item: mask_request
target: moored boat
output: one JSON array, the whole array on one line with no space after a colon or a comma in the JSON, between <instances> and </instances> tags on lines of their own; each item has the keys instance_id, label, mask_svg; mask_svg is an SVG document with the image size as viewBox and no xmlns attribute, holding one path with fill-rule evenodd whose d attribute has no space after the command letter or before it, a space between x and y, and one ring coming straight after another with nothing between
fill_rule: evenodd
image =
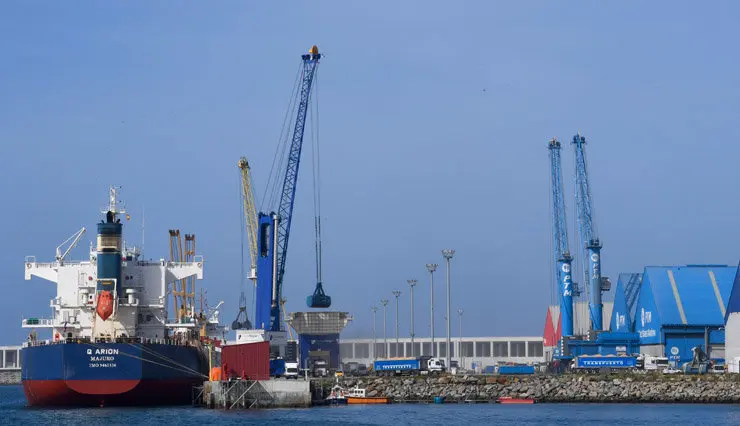
<instances>
[{"instance_id":1,"label":"moored boat","mask_svg":"<svg viewBox=\"0 0 740 426\"><path fill-rule=\"evenodd\" d=\"M501 397L499 397L496 402L498 403L505 404L532 404L535 402L533 399L525 398L502 397Z\"/></svg>"},{"instance_id":2,"label":"moored boat","mask_svg":"<svg viewBox=\"0 0 740 426\"><path fill-rule=\"evenodd\" d=\"M391 401L388 397L374 396L366 396L366 389L362 388L356 387L349 390L346 397L348 404L387 404Z\"/></svg>"},{"instance_id":3,"label":"moored boat","mask_svg":"<svg viewBox=\"0 0 740 426\"><path fill-rule=\"evenodd\" d=\"M330 405L345 405L349 402L346 397L346 393L339 383L337 382L332 388L330 394L326 399L326 402Z\"/></svg>"}]
</instances>

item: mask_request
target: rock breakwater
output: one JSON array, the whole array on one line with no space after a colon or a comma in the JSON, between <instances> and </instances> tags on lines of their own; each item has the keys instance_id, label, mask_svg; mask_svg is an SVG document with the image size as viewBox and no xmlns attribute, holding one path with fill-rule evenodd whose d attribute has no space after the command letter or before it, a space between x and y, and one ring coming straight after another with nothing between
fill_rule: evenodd
<instances>
[{"instance_id":1,"label":"rock breakwater","mask_svg":"<svg viewBox=\"0 0 740 426\"><path fill-rule=\"evenodd\" d=\"M617 374L607 375L585 374L563 374L565 375L499 376L446 375L439 377L379 377L345 378L340 382L346 389L358 385L366 389L368 396L388 396L395 402L431 402L435 396L444 396L446 401L492 402L501 397L530 398L538 402L606 402L623 403L646 402L717 403L740 403L740 374L723 374L694 376L651 374ZM328 380L324 385L329 386Z\"/></svg>"}]
</instances>

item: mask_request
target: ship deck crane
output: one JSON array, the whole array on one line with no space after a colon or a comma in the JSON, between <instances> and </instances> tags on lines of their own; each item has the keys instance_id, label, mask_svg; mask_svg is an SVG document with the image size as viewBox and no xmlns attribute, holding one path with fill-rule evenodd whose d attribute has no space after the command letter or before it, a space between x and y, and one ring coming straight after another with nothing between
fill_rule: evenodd
<instances>
[{"instance_id":1,"label":"ship deck crane","mask_svg":"<svg viewBox=\"0 0 740 426\"><path fill-rule=\"evenodd\" d=\"M282 296L282 290L297 182L306 121L312 85L319 62L322 56L314 45L307 54L302 55L302 64L299 89L296 93L299 98L295 115L295 121L285 170L277 213L259 213L258 218L258 226L257 299L255 326L272 331L281 331L282 327L280 300ZM324 294L321 282L317 282L314 294L307 299L310 308L328 308L331 303L330 297ZM319 229L317 224L317 240L319 240ZM320 272L320 259L316 265Z\"/></svg>"},{"instance_id":2,"label":"ship deck crane","mask_svg":"<svg viewBox=\"0 0 740 426\"><path fill-rule=\"evenodd\" d=\"M559 301L562 336L573 336L573 297L579 295L572 280L571 266L572 258L570 253L567 228L566 209L563 188L561 162L561 143L554 138L548 144L551 163L551 175L553 210L553 228L554 258L556 286Z\"/></svg>"},{"instance_id":3,"label":"ship deck crane","mask_svg":"<svg viewBox=\"0 0 740 426\"><path fill-rule=\"evenodd\" d=\"M86 232L86 228L82 226L82 228L72 235L59 245L56 249L56 261L61 265L63 264L64 260L69 254L77 245ZM62 253L61 251L65 244L66 244L72 240L66 250Z\"/></svg>"},{"instance_id":4,"label":"ship deck crane","mask_svg":"<svg viewBox=\"0 0 740 426\"><path fill-rule=\"evenodd\" d=\"M610 282L608 278L601 275L601 252L602 244L598 235L593 208L593 204L587 171L585 148L586 139L579 133L573 137L572 142L575 147L576 189L576 198L578 222L578 228L584 256L583 263L585 280L588 284L589 304L589 312L592 331L603 331L602 292L610 290Z\"/></svg>"}]
</instances>

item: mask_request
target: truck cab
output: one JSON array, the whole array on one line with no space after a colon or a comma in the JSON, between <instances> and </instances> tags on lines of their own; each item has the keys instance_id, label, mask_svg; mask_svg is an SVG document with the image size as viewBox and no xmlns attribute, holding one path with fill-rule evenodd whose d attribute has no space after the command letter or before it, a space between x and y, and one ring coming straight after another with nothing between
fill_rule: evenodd
<instances>
[{"instance_id":1,"label":"truck cab","mask_svg":"<svg viewBox=\"0 0 740 426\"><path fill-rule=\"evenodd\" d=\"M662 357L647 355L642 355L643 365L643 369L647 371L648 370L653 370L662 371L669 368L670 364L667 357Z\"/></svg>"},{"instance_id":2,"label":"truck cab","mask_svg":"<svg viewBox=\"0 0 740 426\"><path fill-rule=\"evenodd\" d=\"M427 371L440 373L445 371L446 370L445 365L445 361L437 358L430 358L427 363Z\"/></svg>"},{"instance_id":3,"label":"truck cab","mask_svg":"<svg viewBox=\"0 0 740 426\"><path fill-rule=\"evenodd\" d=\"M284 375L286 379L298 379L299 375L299 364L296 362L286 362L285 365L285 373Z\"/></svg>"},{"instance_id":4,"label":"truck cab","mask_svg":"<svg viewBox=\"0 0 740 426\"><path fill-rule=\"evenodd\" d=\"M321 359L316 359L313 363L313 376L316 377L326 377L328 373L328 364L325 360Z\"/></svg>"}]
</instances>

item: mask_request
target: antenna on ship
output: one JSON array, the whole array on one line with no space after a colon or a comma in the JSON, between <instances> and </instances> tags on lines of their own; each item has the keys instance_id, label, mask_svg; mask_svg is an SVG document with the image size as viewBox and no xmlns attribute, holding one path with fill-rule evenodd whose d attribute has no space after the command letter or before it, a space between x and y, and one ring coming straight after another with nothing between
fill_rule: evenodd
<instances>
[{"instance_id":1,"label":"antenna on ship","mask_svg":"<svg viewBox=\"0 0 740 426\"><path fill-rule=\"evenodd\" d=\"M103 215L111 212L115 221L117 214L125 214L126 212L125 207L118 209L119 202L117 197L118 195L118 191L122 187L111 185L109 189L109 204L107 209L102 210Z\"/></svg>"}]
</instances>

